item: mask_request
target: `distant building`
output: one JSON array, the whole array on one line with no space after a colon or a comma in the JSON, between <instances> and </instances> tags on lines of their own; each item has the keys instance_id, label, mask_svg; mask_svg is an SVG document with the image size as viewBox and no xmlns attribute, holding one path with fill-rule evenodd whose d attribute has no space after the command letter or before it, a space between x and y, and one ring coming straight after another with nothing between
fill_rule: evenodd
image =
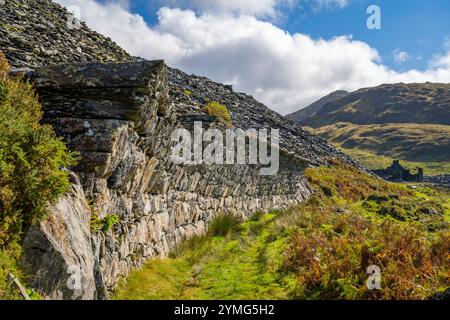
<instances>
[{"instance_id":1,"label":"distant building","mask_svg":"<svg viewBox=\"0 0 450 320\"><path fill-rule=\"evenodd\" d=\"M418 174L411 174L410 170L406 169L400 164L399 160L395 160L389 168L380 170L374 170L373 172L385 180L401 182L424 182L424 171L422 168L418 168Z\"/></svg>"}]
</instances>

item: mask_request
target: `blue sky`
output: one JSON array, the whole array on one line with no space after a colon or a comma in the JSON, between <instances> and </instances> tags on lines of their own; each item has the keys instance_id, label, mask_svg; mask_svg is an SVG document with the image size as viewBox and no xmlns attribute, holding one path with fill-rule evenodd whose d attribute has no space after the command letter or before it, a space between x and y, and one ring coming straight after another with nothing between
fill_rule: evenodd
<instances>
[{"instance_id":1,"label":"blue sky","mask_svg":"<svg viewBox=\"0 0 450 320\"><path fill-rule=\"evenodd\" d=\"M423 0L53 0L67 7L76 6L81 18L93 29L111 38L133 55L151 59L164 59L169 66L177 67L186 72L206 76L216 81L233 85L235 90L251 94L271 108L283 114L295 111L336 90L354 91L360 88L398 82L450 82L450 0ZM369 5L378 5L381 10L381 30L368 30L366 23L369 16L366 11Z\"/></svg>"},{"instance_id":2,"label":"blue sky","mask_svg":"<svg viewBox=\"0 0 450 320\"><path fill-rule=\"evenodd\" d=\"M298 3L292 7L281 9L283 16L277 20L262 18L271 21L281 28L293 34L299 32L307 34L315 38L322 38L329 39L341 35L353 35L354 39L363 41L378 49L385 64L396 70L402 71L414 68L425 70L429 60L436 54L445 50L445 41L450 38L450 0L376 0L350 0L348 5L342 8L336 6L326 7L319 10L313 3ZM143 16L149 24L153 25L157 23L157 11L160 6L171 6L171 1L165 1L131 0L130 5L130 10ZM382 16L382 30L369 30L366 26L366 21L369 15L366 13L367 7L372 4L380 5ZM397 49L406 52L410 56L401 64L394 59L394 53Z\"/></svg>"},{"instance_id":3,"label":"blue sky","mask_svg":"<svg viewBox=\"0 0 450 320\"><path fill-rule=\"evenodd\" d=\"M442 52L446 37L450 37L450 0L387 0L383 1L356 1L344 8L340 9L323 10L319 12L309 14L303 19L296 19L302 15L301 7L291 13L285 27L289 32L301 32L309 34L314 37L330 38L337 35L352 34L354 38L368 43L379 50L385 63L393 68L404 70L411 68L417 68L424 69L434 54ZM382 30L370 30L365 26L367 17L366 12L368 4L377 4L381 7L382 19ZM406 60L404 64L396 63L392 54L397 48L411 55L411 58Z\"/></svg>"}]
</instances>

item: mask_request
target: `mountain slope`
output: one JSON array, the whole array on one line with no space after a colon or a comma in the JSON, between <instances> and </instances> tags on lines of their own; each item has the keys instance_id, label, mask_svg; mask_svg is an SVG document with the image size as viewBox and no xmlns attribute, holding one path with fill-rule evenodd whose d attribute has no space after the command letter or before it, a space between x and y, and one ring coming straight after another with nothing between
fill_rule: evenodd
<instances>
[{"instance_id":1,"label":"mountain slope","mask_svg":"<svg viewBox=\"0 0 450 320\"><path fill-rule=\"evenodd\" d=\"M348 95L349 93L343 90L338 90L322 98L305 108L293 113L286 116L287 119L297 122L302 122L307 119L314 116L320 110L328 103L336 101Z\"/></svg>"},{"instance_id":2,"label":"mountain slope","mask_svg":"<svg viewBox=\"0 0 450 320\"><path fill-rule=\"evenodd\" d=\"M360 89L345 96L337 100L328 102L312 116L306 119L299 121L300 124L310 126L316 128L340 122L346 122L363 125L370 124L399 123L417 123L450 125L450 84L427 83L421 84L385 84L377 87Z\"/></svg>"},{"instance_id":3,"label":"mountain slope","mask_svg":"<svg viewBox=\"0 0 450 320\"><path fill-rule=\"evenodd\" d=\"M404 160L406 166L414 168L418 166L425 169L426 174L437 175L449 172L450 164L450 84L427 83L419 84L401 84L387 84L376 87L361 89L333 100L331 95L324 98L328 101L318 111L316 107L321 105L320 100L316 103L305 109L311 116L298 120L297 123L309 127L311 132L324 138L330 143L340 148L371 169L380 169L387 166L394 159ZM311 109L317 111L313 115ZM293 119L294 114L287 117Z\"/></svg>"},{"instance_id":4,"label":"mountain slope","mask_svg":"<svg viewBox=\"0 0 450 320\"><path fill-rule=\"evenodd\" d=\"M423 124L393 124L371 125L356 125L348 123L338 123L332 125L326 126L313 130L314 133L319 135L326 139L331 143L336 144L345 149L359 149L373 152L378 155L383 155L393 158L419 162L436 161L450 161L450 126Z\"/></svg>"}]
</instances>

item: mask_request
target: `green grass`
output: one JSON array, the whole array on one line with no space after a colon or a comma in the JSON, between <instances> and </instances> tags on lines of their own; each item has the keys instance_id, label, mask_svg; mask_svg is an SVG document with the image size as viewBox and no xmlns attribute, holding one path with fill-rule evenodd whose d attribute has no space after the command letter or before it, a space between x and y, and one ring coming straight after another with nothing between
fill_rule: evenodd
<instances>
[{"instance_id":1,"label":"green grass","mask_svg":"<svg viewBox=\"0 0 450 320\"><path fill-rule=\"evenodd\" d=\"M168 259L149 261L143 269L132 273L126 280L121 282L115 294L115 299L234 299L253 299L257 297L264 299L278 298L283 299L288 297L288 283L283 279L279 278L273 270L279 268L281 252L286 242L287 234L281 234L274 238L270 231L275 225L275 214L269 214L256 221L249 221L241 224L231 233L226 236L212 236L211 234L185 242L182 249Z\"/></svg>"},{"instance_id":2,"label":"green grass","mask_svg":"<svg viewBox=\"0 0 450 320\"><path fill-rule=\"evenodd\" d=\"M316 192L308 201L292 209L266 214L257 213L247 221L242 223L223 222L230 217L220 217L211 225L221 225L220 232L210 231L206 236L198 236L184 242L166 259L151 260L140 270L132 272L129 277L120 283L114 295L115 299L311 299L426 299L450 286L448 257L450 204L450 194L445 189L437 190L426 186L412 191L405 185L388 183L358 172L353 168L339 167L308 169L306 175ZM369 291L365 286L367 265L376 264L383 270L382 291Z\"/></svg>"}]
</instances>

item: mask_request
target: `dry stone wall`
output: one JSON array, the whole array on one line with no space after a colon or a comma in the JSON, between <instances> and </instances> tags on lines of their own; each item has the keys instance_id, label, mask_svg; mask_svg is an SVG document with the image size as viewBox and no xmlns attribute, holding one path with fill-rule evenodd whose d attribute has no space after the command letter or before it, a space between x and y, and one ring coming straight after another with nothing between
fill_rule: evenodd
<instances>
[{"instance_id":1,"label":"dry stone wall","mask_svg":"<svg viewBox=\"0 0 450 320\"><path fill-rule=\"evenodd\" d=\"M176 128L191 128L199 116L195 114L191 116L178 112L170 95L167 69L162 61L141 62L112 64L86 63L43 67L27 74L37 89L45 112L44 121L53 125L58 135L62 136L71 150L79 152L81 156L78 166L72 169L79 175L84 195L78 200L82 203L91 203L89 207L78 205L77 216L96 216L100 219L113 215L119 217L119 222L110 230L91 231L88 237L80 237L79 230L86 230L86 222L77 222L81 226L71 238L84 239L85 244L77 248L91 247L88 253L83 249L76 256L80 261L83 289L71 292L64 288L70 273L59 272L54 287L48 288L48 283L37 278L34 284L43 290L42 283L46 285L45 291L53 298L104 298L131 269L141 266L148 258L167 255L172 248L182 240L205 232L210 221L218 214L230 213L245 219L255 211L265 211L294 205L306 199L312 193L302 173L309 163L302 158L281 151L279 173L273 176L261 176L259 165L175 165L171 159L172 143L170 137ZM44 247L57 236L49 231L49 222L45 223L28 237L24 261L31 273L38 275L48 269L49 255L57 255L60 260L59 266L66 269L70 263L77 265L76 258L65 259L65 246L73 243L64 240L60 246ZM206 124L224 130L215 120ZM86 256L94 262L86 265ZM95 286L91 287L91 278L95 279ZM52 218L59 220L57 213Z\"/></svg>"}]
</instances>

